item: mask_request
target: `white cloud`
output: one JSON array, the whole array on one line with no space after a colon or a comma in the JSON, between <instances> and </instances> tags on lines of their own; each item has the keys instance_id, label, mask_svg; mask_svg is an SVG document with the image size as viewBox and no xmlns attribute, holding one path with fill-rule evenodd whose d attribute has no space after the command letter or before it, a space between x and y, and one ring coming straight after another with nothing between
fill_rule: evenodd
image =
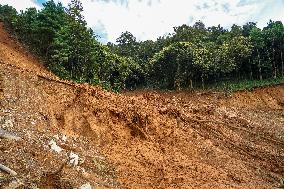
<instances>
[{"instance_id":1,"label":"white cloud","mask_svg":"<svg viewBox=\"0 0 284 189\"><path fill-rule=\"evenodd\" d=\"M108 40L113 41L123 32L127 30L134 34L137 38L142 40L149 39L156 39L157 37L166 33L172 32L172 28L181 24L188 23L190 16L188 13L193 11L195 7L188 5L182 5L171 0L156 1L152 1L149 7L149 1L132 0L128 2L127 6L124 4L119 4L112 1L111 2L93 1L95 2L87 1L82 1L85 8L84 15L89 25L95 27L99 21L104 24L104 26L108 34L109 38Z\"/></svg>"},{"instance_id":2,"label":"white cloud","mask_svg":"<svg viewBox=\"0 0 284 189\"><path fill-rule=\"evenodd\" d=\"M267 2L258 13L254 15L254 20L258 21L260 27L262 27L266 26L269 19L271 19L275 21L282 21L284 24L284 14L283 10L284 6L284 1L282 0L271 0L271 4L270 1L267 1Z\"/></svg>"},{"instance_id":3,"label":"white cloud","mask_svg":"<svg viewBox=\"0 0 284 189\"><path fill-rule=\"evenodd\" d=\"M225 27L229 27L233 24L243 24L250 21L259 22L259 26L263 27L268 22L270 18L277 20L284 19L284 13L282 10L284 7L283 0L265 0L261 1L251 0L182 0L175 1L171 0L151 0L151 6L149 6L149 0L129 0L128 3L117 3L117 1L87 0L82 0L85 10L84 14L87 21L91 27L95 27L99 22L103 23L108 35L108 40L113 42L121 33L127 30L134 34L139 40L155 39L159 36L172 32L174 26L178 26L184 24L192 25L196 21L201 20L208 26L216 25L220 24Z\"/></svg>"},{"instance_id":4,"label":"white cloud","mask_svg":"<svg viewBox=\"0 0 284 189\"><path fill-rule=\"evenodd\" d=\"M197 0L113 0L81 0L84 7L84 11L83 13L87 22L90 27L94 28L98 27L103 28L106 33L104 36L108 36L108 41L114 42L117 37L124 31L129 31L135 35L139 40L154 39L164 34L173 32L173 27L185 24L191 25L196 21L201 20L208 26L216 25L220 24L225 27L229 28L233 23L241 25L249 21L258 22L260 27L265 26L269 19L280 20L284 21L284 13L282 10L284 7L284 0L278 0ZM19 9L20 9L36 5L32 0L0 0L0 3L5 2ZM57 0L62 2L66 7L70 0L69 0Z\"/></svg>"}]
</instances>

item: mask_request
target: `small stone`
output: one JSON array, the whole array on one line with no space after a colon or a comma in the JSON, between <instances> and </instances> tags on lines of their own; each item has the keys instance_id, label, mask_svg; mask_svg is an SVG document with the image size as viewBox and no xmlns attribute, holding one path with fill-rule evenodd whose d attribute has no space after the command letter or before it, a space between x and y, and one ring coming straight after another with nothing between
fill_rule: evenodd
<instances>
[{"instance_id":1,"label":"small stone","mask_svg":"<svg viewBox=\"0 0 284 189\"><path fill-rule=\"evenodd\" d=\"M49 143L51 150L56 151L54 152L60 153L63 149L57 145L55 141L53 140L52 139Z\"/></svg>"},{"instance_id":2,"label":"small stone","mask_svg":"<svg viewBox=\"0 0 284 189\"><path fill-rule=\"evenodd\" d=\"M92 189L92 187L90 183L85 183L87 184L83 184L79 189Z\"/></svg>"},{"instance_id":3,"label":"small stone","mask_svg":"<svg viewBox=\"0 0 284 189\"><path fill-rule=\"evenodd\" d=\"M74 165L72 166L77 166L79 162L79 156L76 154L72 152L71 151L69 156L70 160L70 164Z\"/></svg>"}]
</instances>

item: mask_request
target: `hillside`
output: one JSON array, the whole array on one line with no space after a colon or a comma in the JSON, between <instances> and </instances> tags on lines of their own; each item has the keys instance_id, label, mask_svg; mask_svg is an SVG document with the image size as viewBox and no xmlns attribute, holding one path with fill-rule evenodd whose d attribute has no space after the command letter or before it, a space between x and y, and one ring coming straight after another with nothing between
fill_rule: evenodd
<instances>
[{"instance_id":1,"label":"hillside","mask_svg":"<svg viewBox=\"0 0 284 189\"><path fill-rule=\"evenodd\" d=\"M284 85L265 88L260 88L250 92L237 92L228 97L224 94L211 92L205 93L139 91L117 94L105 91L99 87L95 87L84 84L77 84L60 80L44 68L40 62L15 42L1 26L0 33L0 104L1 110L0 124L0 164L10 168L15 171L17 175L8 175L4 171L0 172L0 185L7 188L74 188L91 186L93 188L261 188L265 189L283 187L284 167Z\"/></svg>"}]
</instances>

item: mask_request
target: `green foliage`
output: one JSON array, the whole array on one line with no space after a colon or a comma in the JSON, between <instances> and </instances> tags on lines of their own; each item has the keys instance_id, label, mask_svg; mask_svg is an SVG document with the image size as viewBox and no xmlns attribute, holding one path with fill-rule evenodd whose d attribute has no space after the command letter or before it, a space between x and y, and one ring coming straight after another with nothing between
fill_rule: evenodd
<instances>
[{"instance_id":1,"label":"green foliage","mask_svg":"<svg viewBox=\"0 0 284 189\"><path fill-rule=\"evenodd\" d=\"M43 4L43 8L38 14L37 19L35 24L36 26L36 39L38 40L35 45L39 50L40 54L40 55L49 57L49 53L52 46L54 42L54 39L56 35L60 30L62 26L66 24L67 22L65 15L64 8L61 3L55 4L54 1L49 1Z\"/></svg>"},{"instance_id":2,"label":"green foliage","mask_svg":"<svg viewBox=\"0 0 284 189\"><path fill-rule=\"evenodd\" d=\"M94 59L93 50L94 46L94 42L91 31L89 30L83 25L69 18L70 21L66 24L57 32L55 36L51 54L52 62L56 62L59 66L64 67L66 71L70 73L71 78L75 79L82 78L85 82L89 81L93 78L94 70L93 57Z\"/></svg>"},{"instance_id":3,"label":"green foliage","mask_svg":"<svg viewBox=\"0 0 284 189\"><path fill-rule=\"evenodd\" d=\"M237 91L241 91L246 90L250 91L256 88L275 85L282 84L284 83L284 79L282 78L279 78L275 79L266 79L261 81L259 80L252 80L234 81L224 81L216 83L215 85L209 86L209 88L211 88L223 91L230 93Z\"/></svg>"},{"instance_id":4,"label":"green foliage","mask_svg":"<svg viewBox=\"0 0 284 189\"><path fill-rule=\"evenodd\" d=\"M207 28L200 20L191 26L184 24L180 26L174 27L174 32L160 37L156 40L138 41L134 35L127 31L122 33L116 40L116 44L110 43L103 45L97 41L92 30L88 28L82 12L83 8L80 0L72 0L68 7L63 7L61 3L56 3L51 0L44 3L41 10L30 8L19 13L12 7L5 5L0 5L0 19L11 32L33 52L40 57L49 68L60 77L78 82L87 82L93 84L100 84L109 90L118 91L125 89L134 89L140 87L150 87L169 89L193 88L213 86L220 86L226 90L230 91L242 89L249 89L258 86L282 82L284 75L284 27L281 21L270 21L264 29L257 28L256 23L252 22L247 23L242 26L233 25L228 31L219 25Z\"/></svg>"},{"instance_id":5,"label":"green foliage","mask_svg":"<svg viewBox=\"0 0 284 189\"><path fill-rule=\"evenodd\" d=\"M6 5L1 5L0 3L0 21L2 21L8 28L12 28L13 27L13 23L15 22L17 17L17 13L16 9L10 6Z\"/></svg>"},{"instance_id":6,"label":"green foliage","mask_svg":"<svg viewBox=\"0 0 284 189\"><path fill-rule=\"evenodd\" d=\"M16 21L12 23L14 27L13 28L16 35L21 41L27 45L30 49L38 55L44 58L48 59L48 56L56 33L60 30L61 26L67 23L65 15L64 7L60 3L56 4L52 0L43 4L43 9L40 11L38 11L34 8L29 8L24 12L22 11L17 17Z\"/></svg>"},{"instance_id":7,"label":"green foliage","mask_svg":"<svg viewBox=\"0 0 284 189\"><path fill-rule=\"evenodd\" d=\"M129 57L120 56L110 51L107 47L100 44L95 38L92 30L88 28L86 22L81 14L83 10L82 3L78 0L72 0L67 9L60 3L56 3L52 0L43 4L43 8L39 11L34 8L30 8L18 14L16 10L9 6L5 5L0 7L0 18L13 32L15 36L19 38L28 48L42 58L50 69L60 77L66 79L70 79L79 82L87 82L93 84L102 84L105 88L117 91L123 89L128 85L135 85L137 78L137 73L142 73L141 67L129 56L132 56L128 43L134 43L136 40L129 39L127 33L121 37L122 43L125 38L123 49L126 48L126 53Z\"/></svg>"},{"instance_id":8,"label":"green foliage","mask_svg":"<svg viewBox=\"0 0 284 189\"><path fill-rule=\"evenodd\" d=\"M114 90L115 91L119 91L126 88L127 82L130 82L133 77L135 77L135 73L134 75L135 70L139 70L139 65L134 61L130 58L124 57L122 57L110 52L110 50L105 46L100 45L96 47L97 56L95 72L96 72L97 76L100 80L100 81L105 88Z\"/></svg>"},{"instance_id":9,"label":"green foliage","mask_svg":"<svg viewBox=\"0 0 284 189\"><path fill-rule=\"evenodd\" d=\"M193 77L194 69L193 61L193 57L192 44L187 42L179 42L163 48L160 52L156 53L150 62L151 68L150 78L158 85L160 85L160 87L172 89L174 88L178 89L182 86L188 85L189 80Z\"/></svg>"}]
</instances>

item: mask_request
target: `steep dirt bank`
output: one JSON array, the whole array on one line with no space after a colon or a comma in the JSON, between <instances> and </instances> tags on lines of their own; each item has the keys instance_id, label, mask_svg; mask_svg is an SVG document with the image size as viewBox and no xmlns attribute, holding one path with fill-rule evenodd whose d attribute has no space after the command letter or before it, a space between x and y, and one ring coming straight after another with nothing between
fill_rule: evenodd
<instances>
[{"instance_id":1,"label":"steep dirt bank","mask_svg":"<svg viewBox=\"0 0 284 189\"><path fill-rule=\"evenodd\" d=\"M27 70L36 72L39 74L43 74L49 76L53 76L43 65L39 63L38 59L33 56L15 40L7 33L3 27L3 23L0 22L0 61L7 63L5 64L10 64Z\"/></svg>"},{"instance_id":2,"label":"steep dirt bank","mask_svg":"<svg viewBox=\"0 0 284 189\"><path fill-rule=\"evenodd\" d=\"M76 85L72 83L59 80L39 65L36 60L30 62L28 54L18 51L19 46L6 48L7 43L0 39L0 45L1 53L5 52L0 61L0 86L1 128L7 131L15 133L23 139L18 141L0 138L0 163L9 167L16 171L18 175L14 177L8 176L0 171L0 185L6 186L16 178L26 187L53 188L75 188L87 183L96 188L277 188L281 183L284 176L284 108L284 85L260 89L250 92L240 92L228 97L220 93L165 93L150 91L136 92L118 95L105 91L98 87L93 87L86 85ZM79 155L79 163L73 161L75 156L71 154ZM20 60L26 60L26 66L21 66ZM9 43L14 44L10 39L4 39ZM14 51L18 52L17 56Z\"/></svg>"}]
</instances>

